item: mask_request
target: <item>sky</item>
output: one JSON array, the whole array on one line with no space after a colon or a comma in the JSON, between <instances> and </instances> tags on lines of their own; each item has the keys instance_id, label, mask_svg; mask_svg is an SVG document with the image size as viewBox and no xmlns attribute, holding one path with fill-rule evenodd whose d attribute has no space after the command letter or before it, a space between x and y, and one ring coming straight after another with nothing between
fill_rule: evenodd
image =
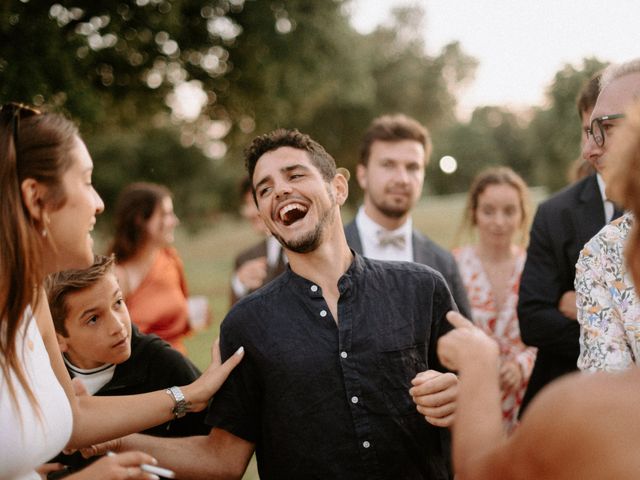
<instances>
[{"instance_id":1,"label":"sky","mask_svg":"<svg viewBox=\"0 0 640 480\"><path fill-rule=\"evenodd\" d=\"M458 112L461 117L468 117L476 105L506 105L516 109L544 103L544 92L556 73L567 63L579 67L585 57L596 56L600 61L621 62L640 56L640 0L352 0L352 24L363 34L388 21L393 6L419 4L426 10L425 40L428 54L437 55L443 46L453 41L459 41L464 52L473 56L479 61L474 80L460 95Z\"/></svg>"}]
</instances>

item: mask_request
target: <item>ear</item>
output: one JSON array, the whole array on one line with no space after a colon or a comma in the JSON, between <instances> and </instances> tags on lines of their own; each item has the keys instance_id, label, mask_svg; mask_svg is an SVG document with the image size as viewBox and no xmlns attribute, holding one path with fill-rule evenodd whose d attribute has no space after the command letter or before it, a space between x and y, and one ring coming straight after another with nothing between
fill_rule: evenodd
<instances>
[{"instance_id":1,"label":"ear","mask_svg":"<svg viewBox=\"0 0 640 480\"><path fill-rule=\"evenodd\" d=\"M69 345L68 345L66 337L65 337L59 333L56 332L56 336L59 347L61 352L67 352L69 349Z\"/></svg>"},{"instance_id":2,"label":"ear","mask_svg":"<svg viewBox=\"0 0 640 480\"><path fill-rule=\"evenodd\" d=\"M22 200L30 216L37 221L42 221L44 217L44 201L47 191L47 187L33 178L26 178L21 184L21 190Z\"/></svg>"},{"instance_id":3,"label":"ear","mask_svg":"<svg viewBox=\"0 0 640 480\"><path fill-rule=\"evenodd\" d=\"M357 166L356 175L358 183L361 189L366 192L367 188L367 183L366 179L367 173L367 168L366 166L362 164L358 164Z\"/></svg>"},{"instance_id":4,"label":"ear","mask_svg":"<svg viewBox=\"0 0 640 480\"><path fill-rule=\"evenodd\" d=\"M332 181L333 186L335 190L336 201L341 207L345 203L348 196L348 192L349 188L348 185L348 181L346 177L342 172L337 172Z\"/></svg>"}]
</instances>

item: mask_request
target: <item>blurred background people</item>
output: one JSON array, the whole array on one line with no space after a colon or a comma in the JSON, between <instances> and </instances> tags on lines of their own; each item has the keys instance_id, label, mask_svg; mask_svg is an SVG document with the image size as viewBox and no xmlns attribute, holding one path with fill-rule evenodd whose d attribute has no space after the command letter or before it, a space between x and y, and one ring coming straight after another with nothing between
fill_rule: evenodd
<instances>
[{"instance_id":1,"label":"blurred background people","mask_svg":"<svg viewBox=\"0 0 640 480\"><path fill-rule=\"evenodd\" d=\"M502 412L505 428L510 432L517 424L517 415L535 361L536 349L522 344L516 311L520 278L525 260L525 250L530 212L528 188L520 176L508 167L499 167L485 170L476 176L469 191L462 229L475 232L477 239L475 243L459 247L453 250L468 296L475 324L498 343L500 351L500 383L502 399Z\"/></svg>"},{"instance_id":2,"label":"blurred background people","mask_svg":"<svg viewBox=\"0 0 640 480\"><path fill-rule=\"evenodd\" d=\"M640 340L637 335L640 324L640 303L623 257L623 252L635 220L633 214L627 213L620 219L607 225L586 244L577 262L575 283L580 331L580 355L578 359L579 368L585 370L623 370L640 363ZM612 65L604 71L601 81L601 91L592 114L588 140L584 154L603 175L608 175L609 164L615 156L610 153L620 140L618 132L625 120L625 113L640 95L640 58L618 65ZM628 170L627 175L635 175L634 171Z\"/></svg>"},{"instance_id":3,"label":"blurred background people","mask_svg":"<svg viewBox=\"0 0 640 480\"><path fill-rule=\"evenodd\" d=\"M234 262L234 269L231 281L231 305L235 304L239 299L256 290L270 281L283 272L286 266L286 257L279 242L268 232L260 216L254 200L251 185L249 178L245 177L240 184L240 192L242 200L240 211L241 215L249 222L256 233L265 238L239 253Z\"/></svg>"},{"instance_id":4,"label":"blurred background people","mask_svg":"<svg viewBox=\"0 0 640 480\"><path fill-rule=\"evenodd\" d=\"M472 318L466 293L455 261L451 254L413 227L411 212L421 197L426 167L433 147L427 129L414 119L402 114L380 116L373 120L363 138L357 172L357 182L364 192L364 203L359 209L355 219L344 228L349 247L363 256L379 260L409 261L428 265L441 273L448 285L458 308L467 318Z\"/></svg>"},{"instance_id":5,"label":"blurred background people","mask_svg":"<svg viewBox=\"0 0 640 480\"><path fill-rule=\"evenodd\" d=\"M579 326L577 322L576 301L574 286L575 266L580 251L586 242L602 228L606 223L619 214L606 199L604 182L599 174L591 174L574 183L550 197L538 206L531 228L526 260L521 279L517 311L523 343L538 348L537 356L520 412L522 414L530 400L546 385L560 376L577 369L576 363L579 352ZM582 127L582 148L586 145L586 132L590 125L589 119L599 93L599 76L595 75L583 88L577 100L577 107Z\"/></svg>"},{"instance_id":6,"label":"blurred background people","mask_svg":"<svg viewBox=\"0 0 640 480\"><path fill-rule=\"evenodd\" d=\"M127 186L120 194L116 205L114 237L109 252L116 255L116 273L132 320L143 333L154 333L181 352L187 353L182 339L190 332L187 287L183 264L173 245L175 228L180 223L174 212L171 193L166 187L151 183L138 182Z\"/></svg>"},{"instance_id":7,"label":"blurred background people","mask_svg":"<svg viewBox=\"0 0 640 480\"><path fill-rule=\"evenodd\" d=\"M460 379L453 433L453 454L456 479L463 480L517 479L562 480L635 480L640 470L639 447L640 412L637 407L640 396L640 370L633 368L614 375L604 372L568 375L546 388L532 402L519 427L510 438L506 438L500 424L498 375L499 350L497 344L478 328L453 311L448 316L455 329L441 338L438 344L438 354L444 365L458 371ZM616 131L615 151L608 160L612 173L607 175L608 191L614 199L629 209L634 218L640 214L640 104L636 103L626 119L609 132ZM630 277L636 290L640 284L640 230L634 221L624 249Z\"/></svg>"}]
</instances>

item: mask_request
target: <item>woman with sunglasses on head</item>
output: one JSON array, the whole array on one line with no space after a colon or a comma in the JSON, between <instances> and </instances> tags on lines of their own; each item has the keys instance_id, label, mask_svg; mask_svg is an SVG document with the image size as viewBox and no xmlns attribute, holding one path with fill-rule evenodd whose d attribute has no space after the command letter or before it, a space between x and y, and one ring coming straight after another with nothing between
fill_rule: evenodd
<instances>
[{"instance_id":1,"label":"woman with sunglasses on head","mask_svg":"<svg viewBox=\"0 0 640 480\"><path fill-rule=\"evenodd\" d=\"M18 104L6 104L0 111L0 252L0 479L38 479L36 468L63 448L79 448L139 431L182 415L186 410L201 411L242 356L242 351L220 366L218 357L202 376L192 384L179 388L133 396L113 397L76 396L57 343L53 324L42 286L45 275L61 270L88 267L93 261L91 232L98 214L103 211L103 203L91 184L92 160L73 123L58 114L43 114ZM155 462L153 458L141 452L105 457L84 470L68 477L75 479L157 478L142 471L141 464Z\"/></svg>"}]
</instances>

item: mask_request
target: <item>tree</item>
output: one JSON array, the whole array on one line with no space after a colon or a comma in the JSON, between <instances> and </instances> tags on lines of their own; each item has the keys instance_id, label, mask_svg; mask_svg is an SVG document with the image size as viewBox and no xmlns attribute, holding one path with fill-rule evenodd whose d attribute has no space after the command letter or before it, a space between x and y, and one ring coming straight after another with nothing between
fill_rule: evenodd
<instances>
[{"instance_id":1,"label":"tree","mask_svg":"<svg viewBox=\"0 0 640 480\"><path fill-rule=\"evenodd\" d=\"M530 180L532 167L527 152L526 121L504 107L486 106L475 109L469 122L456 124L439 132L434 148L434 160L427 175L436 193L462 192L467 190L475 175L485 168L492 166L502 165L511 167L526 180ZM440 171L437 164L439 158L445 155L451 155L457 160L458 168L454 173L449 175Z\"/></svg>"},{"instance_id":2,"label":"tree","mask_svg":"<svg viewBox=\"0 0 640 480\"><path fill-rule=\"evenodd\" d=\"M538 183L548 186L552 192L567 184L567 171L570 165L580 154L580 146L581 126L576 103L576 99L583 85L597 72L603 69L607 64L595 58L587 58L582 61L582 66L565 65L555 76L547 92L548 107L534 109L533 117L528 129L528 151L532 164L536 166L535 177Z\"/></svg>"}]
</instances>

